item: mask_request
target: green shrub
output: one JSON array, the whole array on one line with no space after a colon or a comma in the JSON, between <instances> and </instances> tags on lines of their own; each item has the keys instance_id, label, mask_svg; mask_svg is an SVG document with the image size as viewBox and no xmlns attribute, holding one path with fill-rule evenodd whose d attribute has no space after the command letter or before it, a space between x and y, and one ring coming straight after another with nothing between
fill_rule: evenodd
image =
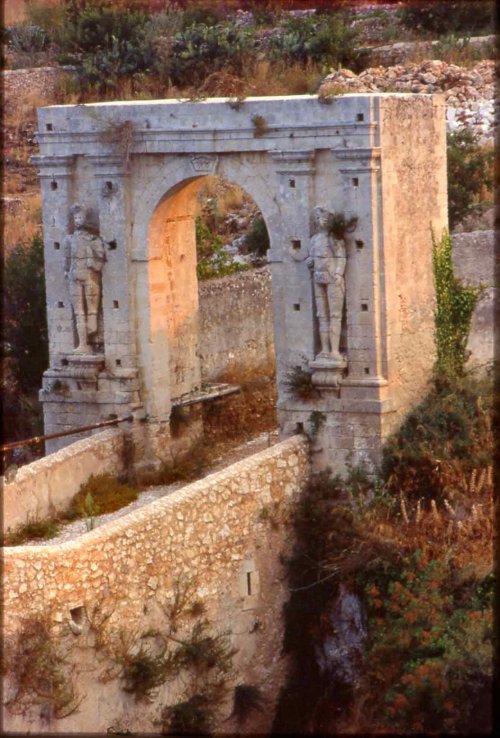
<instances>
[{"instance_id":1,"label":"green shrub","mask_svg":"<svg viewBox=\"0 0 500 738\"><path fill-rule=\"evenodd\" d=\"M291 63L296 62L304 64L314 62L331 66L356 67L359 60L355 48L356 31L345 23L343 17L339 14L312 16L296 18L291 18L283 24L281 32L271 37L268 46L268 54L272 60L285 60Z\"/></svg>"},{"instance_id":2,"label":"green shrub","mask_svg":"<svg viewBox=\"0 0 500 738\"><path fill-rule=\"evenodd\" d=\"M137 499L138 493L136 489L120 482L110 474L100 474L95 476L91 475L90 479L80 487L64 517L70 520L82 517L86 517L113 512L129 504Z\"/></svg>"},{"instance_id":3,"label":"green shrub","mask_svg":"<svg viewBox=\"0 0 500 738\"><path fill-rule=\"evenodd\" d=\"M419 3L413 3L402 9L400 16L403 24L409 29L423 31L437 36L452 32L468 32L472 34L477 34L481 32L494 33L494 3L489 0L482 0L471 2L467 0L434 0L433 2Z\"/></svg>"},{"instance_id":4,"label":"green shrub","mask_svg":"<svg viewBox=\"0 0 500 738\"><path fill-rule=\"evenodd\" d=\"M203 222L201 217L196 217L196 224L197 268L197 277L201 280L217 278L244 271L249 268L246 265L240 264L233 261L231 256L224 251L222 247L222 238L211 231Z\"/></svg>"},{"instance_id":5,"label":"green shrub","mask_svg":"<svg viewBox=\"0 0 500 738\"><path fill-rule=\"evenodd\" d=\"M98 50L111 49L115 40L122 42L128 42L134 46L138 46L142 40L145 27L148 21L148 16L140 11L128 11L119 6L90 5L77 12L68 14L66 21L65 36L62 50L94 54Z\"/></svg>"},{"instance_id":6,"label":"green shrub","mask_svg":"<svg viewBox=\"0 0 500 738\"><path fill-rule=\"evenodd\" d=\"M490 425L491 399L489 386L479 387L469 380L462 379L439 383L419 405L407 416L397 433L388 439L383 450L382 475L389 489L398 496L401 492L415 500L422 498L428 501L432 499L441 500L454 488L457 495L463 475L491 463L491 430Z\"/></svg>"},{"instance_id":7,"label":"green shrub","mask_svg":"<svg viewBox=\"0 0 500 738\"><path fill-rule=\"evenodd\" d=\"M194 25L175 35L172 51L171 75L173 83L179 86L189 85L194 86L198 85L214 72L221 70L232 74L241 76L247 73L256 59L255 39L251 30L241 28L231 23L227 22L212 26L202 24Z\"/></svg>"},{"instance_id":8,"label":"green shrub","mask_svg":"<svg viewBox=\"0 0 500 738\"><path fill-rule=\"evenodd\" d=\"M182 30L182 26L183 14L178 5L166 3L160 11L151 15L149 20L144 29L144 46L152 50L152 60L151 69L157 75L163 84L169 84L171 73L173 40L175 35Z\"/></svg>"},{"instance_id":9,"label":"green shrub","mask_svg":"<svg viewBox=\"0 0 500 738\"><path fill-rule=\"evenodd\" d=\"M6 256L3 279L3 308L4 312L3 333L3 343L5 355L10 356L13 375L21 391L31 391L40 387L43 373L48 365L48 337L47 330L43 242L41 236L35 236L30 244L20 244Z\"/></svg>"},{"instance_id":10,"label":"green shrub","mask_svg":"<svg viewBox=\"0 0 500 738\"><path fill-rule=\"evenodd\" d=\"M12 48L17 52L33 53L42 51L47 48L49 41L49 36L40 26L30 23L23 23L18 25L11 27L8 34L8 40Z\"/></svg>"},{"instance_id":11,"label":"green shrub","mask_svg":"<svg viewBox=\"0 0 500 738\"><path fill-rule=\"evenodd\" d=\"M256 257L261 258L265 257L270 245L269 236L265 222L262 216L258 214L252 221L251 226L244 238L244 245L248 251Z\"/></svg>"},{"instance_id":12,"label":"green shrub","mask_svg":"<svg viewBox=\"0 0 500 738\"><path fill-rule=\"evenodd\" d=\"M77 53L80 57L78 73L81 85L85 88L92 87L100 91L112 89L116 86L119 79L147 71L153 65L154 49L147 39L148 15L139 10L127 10L122 7L99 5L89 5L76 12L68 13L59 44L62 51Z\"/></svg>"},{"instance_id":13,"label":"green shrub","mask_svg":"<svg viewBox=\"0 0 500 738\"><path fill-rule=\"evenodd\" d=\"M467 358L467 344L473 313L482 288L462 284L454 275L454 270L452 258L452 240L446 231L438 243L432 235L433 247L433 270L436 292L435 331L436 353L436 363L435 370L436 374L450 377L463 375Z\"/></svg>"},{"instance_id":14,"label":"green shrub","mask_svg":"<svg viewBox=\"0 0 500 738\"><path fill-rule=\"evenodd\" d=\"M450 228L452 229L468 215L477 211L480 203L480 196L484 188L491 189L493 181L493 169L494 153L483 148L479 145L477 136L467 128L459 131L448 133L447 138L447 156L448 200Z\"/></svg>"},{"instance_id":15,"label":"green shrub","mask_svg":"<svg viewBox=\"0 0 500 738\"><path fill-rule=\"evenodd\" d=\"M78 69L78 74L81 85L85 88L92 88L101 92L114 89L122 78L129 78L149 70L153 62L153 50L147 47L143 48L138 46L127 40L122 40L114 38L110 47L98 49L93 53L89 53L82 56L80 65Z\"/></svg>"},{"instance_id":16,"label":"green shrub","mask_svg":"<svg viewBox=\"0 0 500 738\"><path fill-rule=\"evenodd\" d=\"M482 608L474 596L464 602L454 596L449 566L440 560L430 560L417 551L406 561L399 574L384 587L372 583L366 587L370 632L370 638L366 654L367 678L383 696L385 721L405 734L409 731L424 734L439 732L467 734L471 731L481 733L489 724L488 708L484 709L484 696L490 689L492 674L492 598Z\"/></svg>"}]
</instances>

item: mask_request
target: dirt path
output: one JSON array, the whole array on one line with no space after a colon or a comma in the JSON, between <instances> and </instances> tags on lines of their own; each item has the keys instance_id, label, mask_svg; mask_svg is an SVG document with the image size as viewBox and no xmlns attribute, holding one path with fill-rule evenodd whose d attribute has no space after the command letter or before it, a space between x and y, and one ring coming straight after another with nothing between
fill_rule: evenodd
<instances>
[{"instance_id":1,"label":"dirt path","mask_svg":"<svg viewBox=\"0 0 500 738\"><path fill-rule=\"evenodd\" d=\"M206 470L200 477L201 479L215 472L220 471L234 463L273 445L279 441L278 430L262 434L233 449L218 459L211 468ZM137 500L122 508L112 513L99 515L94 518L94 529L121 517L177 490L192 482L176 482L169 485L153 486L139 493ZM57 535L49 539L28 541L22 545L28 546L44 546L63 543L76 539L87 532L88 521L80 519L62 526Z\"/></svg>"}]
</instances>

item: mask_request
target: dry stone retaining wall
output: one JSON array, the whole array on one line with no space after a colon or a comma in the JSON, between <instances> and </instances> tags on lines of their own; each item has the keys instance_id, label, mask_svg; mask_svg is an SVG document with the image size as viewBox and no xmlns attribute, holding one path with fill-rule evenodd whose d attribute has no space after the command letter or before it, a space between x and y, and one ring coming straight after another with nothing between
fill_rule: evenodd
<instances>
[{"instance_id":1,"label":"dry stone retaining wall","mask_svg":"<svg viewBox=\"0 0 500 738\"><path fill-rule=\"evenodd\" d=\"M268 267L240 273L220 279L203 282L199 284L200 302L200 314L199 351L201 362L202 378L211 380L234 367L244 367L251 370L268 365L274 360L273 325L271 277Z\"/></svg>"},{"instance_id":2,"label":"dry stone retaining wall","mask_svg":"<svg viewBox=\"0 0 500 738\"><path fill-rule=\"evenodd\" d=\"M166 627L165 608L172 605L177 584L183 579L192 581L197 599L206 607L206 616L217 633L230 632L232 645L239 650L233 659L239 682L259 686L272 707L284 677L284 661L279 652L283 634L281 611L287 593L282 563L291 541L286 516L309 474L307 443L302 437L294 437L183 488L162 499L68 543L57 546L7 548L4 555L5 628L7 641L26 617L45 615L50 619L53 635L61 647L71 637L69 659L76 663L76 683L84 699L77 713L61 720L41 723L35 706L29 716L17 717L6 712L6 730L59 731L105 732L114 722L138 732L159 731L151 724L160 706L183 697L172 693L177 687L162 687L154 703L137 706L132 695L123 693L119 680L99 681L100 672L94 649L84 647L90 636L91 622L102 621L103 613L111 613L105 624L111 634L125 631L128 638ZM69 633L74 612L83 610L79 636ZM249 722L248 731L262 733L269 729L265 715L256 723ZM234 731L231 721L224 723L221 732ZM12 695L12 684L7 681L6 698ZM229 703L224 718L232 711Z\"/></svg>"},{"instance_id":3,"label":"dry stone retaining wall","mask_svg":"<svg viewBox=\"0 0 500 738\"><path fill-rule=\"evenodd\" d=\"M495 308L498 304L498 289L495 285L496 262L498 258L495 253L495 230L453 234L453 258L456 275L464 281L477 286L481 285L484 289L474 312L467 348L470 353L469 363L473 365L486 366L492 364L494 357L494 326L499 324L495 317Z\"/></svg>"}]
</instances>

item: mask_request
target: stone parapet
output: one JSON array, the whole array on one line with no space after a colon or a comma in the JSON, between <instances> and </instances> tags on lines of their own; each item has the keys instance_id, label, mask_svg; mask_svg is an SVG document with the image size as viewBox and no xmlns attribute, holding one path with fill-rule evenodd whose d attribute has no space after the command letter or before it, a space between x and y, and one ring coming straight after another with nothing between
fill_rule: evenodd
<instances>
[{"instance_id":1,"label":"stone parapet","mask_svg":"<svg viewBox=\"0 0 500 738\"><path fill-rule=\"evenodd\" d=\"M52 634L75 670L76 682L83 701L77 713L57 721L57 732L105 733L111 725L119 723L138 733L157 732L153 722L160 707L180 700L179 684L169 683L158 689L153 703L142 703L139 710L133 696L123 692L120 679L100 679L113 664L101 649L98 661L91 636L100 621L109 634L123 633L123 644L154 630L164 632L170 624L169 617L178 586L189 581L194 599L200 602L215 633L226 633L236 651L233 661L239 683L257 685L269 703L266 712L245 728L256 735L269 732L272 709L284 680L286 660L278 653L283 634L282 606L288 595L282 561L291 552L290 513L309 475L308 445L303 437L294 437L185 487L149 505L62 545L7 548L4 553L4 623L7 642L27 617L48 616ZM4 725L10 731L29 729L40 734L55 731L56 722L42 720L36 704L24 718L5 712ZM223 710L216 732L236 732L231 721L227 722L232 709L231 700ZM176 633L182 638L193 628L193 616L180 612ZM5 697L11 695L11 684L7 678Z\"/></svg>"},{"instance_id":2,"label":"stone parapet","mask_svg":"<svg viewBox=\"0 0 500 738\"><path fill-rule=\"evenodd\" d=\"M106 473L117 475L124 471L124 431L119 428L102 431L90 437L76 442L46 457L20 468L11 482L3 478L3 525L5 533L30 520L39 520L65 510L73 496L79 491L80 485L87 481L91 474Z\"/></svg>"}]
</instances>

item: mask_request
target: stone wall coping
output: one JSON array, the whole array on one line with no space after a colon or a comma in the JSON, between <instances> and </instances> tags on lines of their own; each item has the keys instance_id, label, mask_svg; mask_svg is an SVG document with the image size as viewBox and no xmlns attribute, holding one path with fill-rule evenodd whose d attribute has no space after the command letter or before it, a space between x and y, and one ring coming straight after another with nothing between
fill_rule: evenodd
<instances>
[{"instance_id":1,"label":"stone wall coping","mask_svg":"<svg viewBox=\"0 0 500 738\"><path fill-rule=\"evenodd\" d=\"M39 474L50 470L53 466L57 466L62 462L94 450L98 450L102 443L122 436L123 430L116 428L101 431L96 433L91 436L72 443L60 450L35 461L20 468L17 472L15 476L10 482L2 477L2 483L6 486L19 483Z\"/></svg>"},{"instance_id":2,"label":"stone wall coping","mask_svg":"<svg viewBox=\"0 0 500 738\"><path fill-rule=\"evenodd\" d=\"M258 284L266 281L270 281L271 277L270 267L266 266L252 269L215 279L199 282L199 292L201 295L217 291L227 290L233 288L237 289L244 284L249 282L253 282Z\"/></svg>"},{"instance_id":3,"label":"stone wall coping","mask_svg":"<svg viewBox=\"0 0 500 738\"><path fill-rule=\"evenodd\" d=\"M5 560L48 560L54 554L83 548L90 544L102 543L103 545L116 535L125 534L132 536L135 527L142 527L145 523L154 521L162 511L203 494L208 494L222 481L237 478L243 473L252 471L258 464L275 458L288 451L299 450L307 445L307 441L302 435L295 435L271 447L235 463L223 470L210 474L175 491L168 495L126 515L118 519L105 524L94 530L85 533L76 539L59 544L39 546L28 546L6 547L3 552ZM69 447L56 454L67 451Z\"/></svg>"},{"instance_id":4,"label":"stone wall coping","mask_svg":"<svg viewBox=\"0 0 500 738\"><path fill-rule=\"evenodd\" d=\"M0 74L7 77L11 75L17 75L21 74L23 75L37 73L39 72L44 74L48 72L51 73L60 73L61 71L68 72L77 72L77 67L70 65L65 65L63 66L57 66L51 67L47 66L41 67L35 67L15 69L0 70Z\"/></svg>"}]
</instances>

